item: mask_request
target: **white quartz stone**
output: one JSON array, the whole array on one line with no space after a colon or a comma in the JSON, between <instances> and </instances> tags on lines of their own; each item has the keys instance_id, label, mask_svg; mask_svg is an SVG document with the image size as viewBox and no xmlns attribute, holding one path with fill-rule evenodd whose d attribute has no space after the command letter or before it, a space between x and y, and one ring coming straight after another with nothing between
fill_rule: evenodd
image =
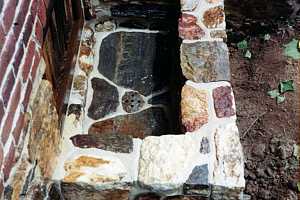
<instances>
[{"instance_id":1,"label":"white quartz stone","mask_svg":"<svg viewBox=\"0 0 300 200\"><path fill-rule=\"evenodd\" d=\"M141 148L141 152L139 164L139 174L138 181L143 185L149 186L158 191L165 190L177 189L187 180L193 169L197 165L206 164L208 160L208 155L200 155L200 142L203 137L199 134L190 134L192 133L184 135L166 135L158 137L152 136L145 138L142 144Z\"/></svg>"},{"instance_id":2,"label":"white quartz stone","mask_svg":"<svg viewBox=\"0 0 300 200\"><path fill-rule=\"evenodd\" d=\"M212 158L213 166L213 171L211 183L215 185L223 186L228 187L245 187L244 170L244 160L242 148L239 137L238 129L235 123L226 123L218 125L218 126L213 134L214 140L214 150L215 156L214 154Z\"/></svg>"},{"instance_id":3,"label":"white quartz stone","mask_svg":"<svg viewBox=\"0 0 300 200\"><path fill-rule=\"evenodd\" d=\"M181 0L181 7L182 11L191 11L195 9L197 7L199 0Z\"/></svg>"}]
</instances>

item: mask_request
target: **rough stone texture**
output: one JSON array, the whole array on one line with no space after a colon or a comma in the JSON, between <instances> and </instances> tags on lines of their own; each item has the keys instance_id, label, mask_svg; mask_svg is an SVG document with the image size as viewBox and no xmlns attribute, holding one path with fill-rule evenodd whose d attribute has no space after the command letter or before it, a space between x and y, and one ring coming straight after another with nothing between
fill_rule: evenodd
<instances>
[{"instance_id":1,"label":"rough stone texture","mask_svg":"<svg viewBox=\"0 0 300 200\"><path fill-rule=\"evenodd\" d=\"M70 104L68 110L68 115L74 114L75 115L77 120L79 120L82 112L82 105L80 104Z\"/></svg>"},{"instance_id":2,"label":"rough stone texture","mask_svg":"<svg viewBox=\"0 0 300 200\"><path fill-rule=\"evenodd\" d=\"M161 198L158 194L154 193L142 193L144 194L137 195L135 199L133 200L160 200Z\"/></svg>"},{"instance_id":3,"label":"rough stone texture","mask_svg":"<svg viewBox=\"0 0 300 200\"><path fill-rule=\"evenodd\" d=\"M228 49L225 43L221 42L213 41L215 42L205 42L187 43L183 43L181 47L181 65L183 74L186 78L195 82L207 82L225 80L230 80L230 71L229 62Z\"/></svg>"},{"instance_id":4,"label":"rough stone texture","mask_svg":"<svg viewBox=\"0 0 300 200\"><path fill-rule=\"evenodd\" d=\"M220 186L212 186L212 190L211 197L212 200L246 200L243 197L242 188L228 188Z\"/></svg>"},{"instance_id":5,"label":"rough stone texture","mask_svg":"<svg viewBox=\"0 0 300 200\"><path fill-rule=\"evenodd\" d=\"M221 38L225 40L226 38L227 40L227 35L226 31L222 30L214 30L210 32L211 39L212 38Z\"/></svg>"},{"instance_id":6,"label":"rough stone texture","mask_svg":"<svg viewBox=\"0 0 300 200\"><path fill-rule=\"evenodd\" d=\"M98 32L106 32L115 30L116 26L114 22L110 21L106 21L104 22L100 22L95 25L95 30Z\"/></svg>"},{"instance_id":7,"label":"rough stone texture","mask_svg":"<svg viewBox=\"0 0 300 200\"><path fill-rule=\"evenodd\" d=\"M217 28L218 26L219 25L223 23L225 19L225 15L224 10L222 6L216 6L218 7L211 8L205 11L205 13L203 15L203 21L204 25L208 28Z\"/></svg>"},{"instance_id":8,"label":"rough stone texture","mask_svg":"<svg viewBox=\"0 0 300 200\"><path fill-rule=\"evenodd\" d=\"M108 134L90 135L84 134L86 135L77 135L73 136L70 138L74 146L82 148L96 148L114 152L124 153L128 153L132 152L133 148L133 142L131 137L126 135L117 134L111 133L113 134Z\"/></svg>"},{"instance_id":9,"label":"rough stone texture","mask_svg":"<svg viewBox=\"0 0 300 200\"><path fill-rule=\"evenodd\" d=\"M42 176L46 178L51 176L55 167L56 159L59 153L59 146L61 138L60 133L58 115L55 107L55 103L53 95L51 83L45 80L42 80L34 101L32 107L34 108L32 111L32 123L29 130L30 135L28 145L29 156L31 161L37 161L37 164L40 169Z\"/></svg>"},{"instance_id":10,"label":"rough stone texture","mask_svg":"<svg viewBox=\"0 0 300 200\"><path fill-rule=\"evenodd\" d=\"M196 16L190 15L192 14L183 13L179 20L179 28L178 26L179 31L179 35L182 39L191 40L197 40L202 38L205 34L205 33L197 23L197 19Z\"/></svg>"},{"instance_id":11,"label":"rough stone texture","mask_svg":"<svg viewBox=\"0 0 300 200\"><path fill-rule=\"evenodd\" d=\"M140 110L144 105L145 101L144 103L143 97L137 92L132 91L128 92L124 92L126 93L122 96L122 106L125 111L129 113L136 112Z\"/></svg>"},{"instance_id":12,"label":"rough stone texture","mask_svg":"<svg viewBox=\"0 0 300 200\"><path fill-rule=\"evenodd\" d=\"M219 3L221 1L219 0L205 0L209 3Z\"/></svg>"},{"instance_id":13,"label":"rough stone texture","mask_svg":"<svg viewBox=\"0 0 300 200\"><path fill-rule=\"evenodd\" d=\"M78 90L82 91L80 90L85 90L86 78L87 80L86 76L82 75L77 75L74 79L73 88L74 90Z\"/></svg>"},{"instance_id":14,"label":"rough stone texture","mask_svg":"<svg viewBox=\"0 0 300 200\"><path fill-rule=\"evenodd\" d=\"M215 150L215 154L213 172L213 177L212 184L221 186L230 187L245 187L244 170L244 163L243 152L241 144L239 139L239 135L237 126L233 123L219 125L214 134Z\"/></svg>"},{"instance_id":15,"label":"rough stone texture","mask_svg":"<svg viewBox=\"0 0 300 200\"><path fill-rule=\"evenodd\" d=\"M138 179L141 185L146 187L150 187L154 190L160 191L176 189L183 185L188 177L187 170L189 171L194 166L191 166L193 162L198 155L196 150L197 142L193 138L186 135L165 135L160 137L150 136L145 138L142 144L141 149L141 153L139 163L139 172Z\"/></svg>"},{"instance_id":16,"label":"rough stone texture","mask_svg":"<svg viewBox=\"0 0 300 200\"><path fill-rule=\"evenodd\" d=\"M153 92L162 88L167 84L168 77L171 67L169 64L169 60L168 39L167 35L163 35L159 33L124 32L116 32L109 35L102 41L99 54L101 59L100 59L98 67L99 72L112 81L117 85L137 91L146 97Z\"/></svg>"},{"instance_id":17,"label":"rough stone texture","mask_svg":"<svg viewBox=\"0 0 300 200\"><path fill-rule=\"evenodd\" d=\"M125 167L120 160L114 159L107 159L97 156L82 155L77 158L65 162L64 167L66 174L63 180L64 182L73 183L83 182L91 185L95 185L105 183L111 183L120 182L126 175L127 171Z\"/></svg>"},{"instance_id":18,"label":"rough stone texture","mask_svg":"<svg viewBox=\"0 0 300 200\"><path fill-rule=\"evenodd\" d=\"M232 90L230 86L220 86L222 87L215 88L213 91L214 106L217 117L221 118L226 117L230 117L235 115L235 111L233 107L233 101Z\"/></svg>"},{"instance_id":19,"label":"rough stone texture","mask_svg":"<svg viewBox=\"0 0 300 200\"><path fill-rule=\"evenodd\" d=\"M196 8L199 3L199 0L181 0L181 10L184 11L192 11Z\"/></svg>"},{"instance_id":20,"label":"rough stone texture","mask_svg":"<svg viewBox=\"0 0 300 200\"><path fill-rule=\"evenodd\" d=\"M109 83L102 79L97 78L93 78L91 81L92 87L94 91L93 94L93 98L90 106L88 109L88 116L93 119L96 120L102 118L107 115L113 112L115 112L119 104L119 96L117 88L109 84Z\"/></svg>"},{"instance_id":21,"label":"rough stone texture","mask_svg":"<svg viewBox=\"0 0 300 200\"><path fill-rule=\"evenodd\" d=\"M147 136L155 135L159 135L167 133L169 129L168 121L162 108L155 108L153 107L137 113L135 114L125 115L119 116L109 119L95 123L91 126L89 130L89 134L94 134L115 133L129 135L133 137L142 139Z\"/></svg>"},{"instance_id":22,"label":"rough stone texture","mask_svg":"<svg viewBox=\"0 0 300 200\"><path fill-rule=\"evenodd\" d=\"M204 90L199 90L191 86L187 85L185 85L182 90L181 111L182 119L182 123L186 130L186 131L191 132L195 131L208 122L208 93Z\"/></svg>"},{"instance_id":23,"label":"rough stone texture","mask_svg":"<svg viewBox=\"0 0 300 200\"><path fill-rule=\"evenodd\" d=\"M99 190L93 187L85 185L69 183L62 183L61 186L61 193L64 200L73 200L77 199L84 200L128 200L129 197L130 187L118 187L116 188Z\"/></svg>"},{"instance_id":24,"label":"rough stone texture","mask_svg":"<svg viewBox=\"0 0 300 200\"><path fill-rule=\"evenodd\" d=\"M205 154L206 154L210 153L210 143L208 138L207 137L203 137L201 141L200 148L200 153Z\"/></svg>"},{"instance_id":25,"label":"rough stone texture","mask_svg":"<svg viewBox=\"0 0 300 200\"><path fill-rule=\"evenodd\" d=\"M210 186L208 180L209 172L208 168L208 164L204 164L206 165L201 165L195 166L192 172L187 180L184 185L183 190L184 194L193 195L200 195L204 197L209 197L210 193Z\"/></svg>"},{"instance_id":26,"label":"rough stone texture","mask_svg":"<svg viewBox=\"0 0 300 200\"><path fill-rule=\"evenodd\" d=\"M195 196L185 195L187 196L181 195L177 195L179 196L170 196L165 198L164 200L208 200L209 198L199 196Z\"/></svg>"},{"instance_id":27,"label":"rough stone texture","mask_svg":"<svg viewBox=\"0 0 300 200\"><path fill-rule=\"evenodd\" d=\"M194 168L187 181L186 180L186 184L195 185L208 185L208 166L206 163L205 165L197 166Z\"/></svg>"}]
</instances>

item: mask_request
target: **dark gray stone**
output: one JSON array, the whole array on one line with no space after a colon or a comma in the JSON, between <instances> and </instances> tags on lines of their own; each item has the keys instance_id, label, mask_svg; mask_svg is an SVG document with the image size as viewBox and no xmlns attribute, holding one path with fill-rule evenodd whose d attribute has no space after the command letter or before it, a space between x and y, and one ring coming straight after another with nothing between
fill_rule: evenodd
<instances>
[{"instance_id":1,"label":"dark gray stone","mask_svg":"<svg viewBox=\"0 0 300 200\"><path fill-rule=\"evenodd\" d=\"M134 200L160 200L161 198L158 194L149 192L150 193L145 193L137 195Z\"/></svg>"},{"instance_id":2,"label":"dark gray stone","mask_svg":"<svg viewBox=\"0 0 300 200\"><path fill-rule=\"evenodd\" d=\"M184 194L191 195L197 195L205 197L209 197L211 188L208 182L208 166L206 163L205 165L197 166L195 167L190 175L183 188Z\"/></svg>"},{"instance_id":3,"label":"dark gray stone","mask_svg":"<svg viewBox=\"0 0 300 200\"><path fill-rule=\"evenodd\" d=\"M75 114L76 116L76 118L78 121L81 115L82 109L82 105L80 104L70 104L68 110L68 116L72 114Z\"/></svg>"},{"instance_id":4,"label":"dark gray stone","mask_svg":"<svg viewBox=\"0 0 300 200\"><path fill-rule=\"evenodd\" d=\"M162 108L155 107L149 108L140 112L133 114L119 116L109 119L94 123L89 130L89 134L96 134L115 133L129 135L136 138L144 138L147 136L156 135L156 136L168 133L169 131L169 124L164 111Z\"/></svg>"},{"instance_id":5,"label":"dark gray stone","mask_svg":"<svg viewBox=\"0 0 300 200\"><path fill-rule=\"evenodd\" d=\"M169 196L163 199L164 200L209 200L209 198L208 197L204 197L193 195L195 196L185 195L178 195L176 196Z\"/></svg>"},{"instance_id":6,"label":"dark gray stone","mask_svg":"<svg viewBox=\"0 0 300 200\"><path fill-rule=\"evenodd\" d=\"M112 133L112 134L106 133L108 134L93 135L89 135L85 134L81 135L76 135L70 138L74 146L82 148L96 148L114 152L124 153L128 153L132 152L133 148L133 142L131 137L130 136Z\"/></svg>"},{"instance_id":7,"label":"dark gray stone","mask_svg":"<svg viewBox=\"0 0 300 200\"><path fill-rule=\"evenodd\" d=\"M117 88L109 84L109 83L102 79L97 78L93 78L91 81L93 90L94 90L93 94L93 98L90 106L88 110L88 116L93 119L95 120L100 119L111 113L116 111L119 104L119 96Z\"/></svg>"},{"instance_id":8,"label":"dark gray stone","mask_svg":"<svg viewBox=\"0 0 300 200\"><path fill-rule=\"evenodd\" d=\"M182 43L181 50L181 65L183 74L186 78L195 82L205 82L218 81L223 80L230 81L230 73L229 58L228 49L225 43L221 42L214 42L208 41L210 42Z\"/></svg>"},{"instance_id":9,"label":"dark gray stone","mask_svg":"<svg viewBox=\"0 0 300 200\"><path fill-rule=\"evenodd\" d=\"M107 200L128 200L129 198L129 194L131 187L129 186L119 186L115 188L111 189L97 189L94 187L90 185L83 184L67 183L61 183L61 189L60 189L64 200L77 200L75 199L82 200L102 200L100 199Z\"/></svg>"},{"instance_id":10,"label":"dark gray stone","mask_svg":"<svg viewBox=\"0 0 300 200\"><path fill-rule=\"evenodd\" d=\"M200 153L205 154L210 153L210 145L209 141L207 137L203 137L201 142L200 149Z\"/></svg>"},{"instance_id":11,"label":"dark gray stone","mask_svg":"<svg viewBox=\"0 0 300 200\"><path fill-rule=\"evenodd\" d=\"M167 91L163 93L155 96L149 99L148 102L149 104L156 105L160 104L163 105L169 105L167 104L171 101L170 97L170 93L171 92Z\"/></svg>"},{"instance_id":12,"label":"dark gray stone","mask_svg":"<svg viewBox=\"0 0 300 200\"><path fill-rule=\"evenodd\" d=\"M167 85L171 67L170 62L171 57L169 47L168 35L164 35L159 33L124 32L116 32L107 36L103 41L100 48L100 59L98 67L99 72L116 84L139 92L143 95L146 96L157 90L162 88Z\"/></svg>"},{"instance_id":13,"label":"dark gray stone","mask_svg":"<svg viewBox=\"0 0 300 200\"><path fill-rule=\"evenodd\" d=\"M199 185L208 185L208 166L206 163L205 165L197 166L194 168L187 181L186 180L186 184Z\"/></svg>"},{"instance_id":14,"label":"dark gray stone","mask_svg":"<svg viewBox=\"0 0 300 200\"><path fill-rule=\"evenodd\" d=\"M145 102L144 101L142 96L137 92L132 91L130 92L125 92L125 93L122 98L122 106L125 111L129 113L136 112L140 110L144 105Z\"/></svg>"}]
</instances>

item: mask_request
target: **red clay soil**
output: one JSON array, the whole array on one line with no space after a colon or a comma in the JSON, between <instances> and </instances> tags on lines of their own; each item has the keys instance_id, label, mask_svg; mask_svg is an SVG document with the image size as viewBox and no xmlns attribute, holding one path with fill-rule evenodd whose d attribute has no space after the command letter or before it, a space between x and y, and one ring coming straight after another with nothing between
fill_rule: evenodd
<instances>
[{"instance_id":1,"label":"red clay soil","mask_svg":"<svg viewBox=\"0 0 300 200\"><path fill-rule=\"evenodd\" d=\"M245 168L246 186L245 193L250 194L253 200L259 199L296 200L299 193L297 188L297 184L299 176L297 175L299 162L293 154L293 145L299 144L299 109L300 101L299 97L300 81L300 61L293 60L283 55L283 45L288 43L294 38L300 39L300 32L296 33L293 29L286 27L275 33L271 34L271 39L265 42L262 37L253 37L249 39L250 51L253 53L251 59L245 58L241 51L236 48L236 44L229 44L231 60L232 80L236 101L237 109L238 125L245 155ZM296 92L289 92L285 94L286 99L283 103L279 104L268 96L267 92L278 87L279 81L294 79L296 88Z\"/></svg>"}]
</instances>

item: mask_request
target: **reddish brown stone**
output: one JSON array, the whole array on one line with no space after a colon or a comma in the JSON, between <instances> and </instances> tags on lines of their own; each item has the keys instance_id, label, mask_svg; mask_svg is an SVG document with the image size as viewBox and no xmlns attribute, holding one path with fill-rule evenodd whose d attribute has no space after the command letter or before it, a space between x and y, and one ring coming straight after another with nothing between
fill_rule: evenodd
<instances>
[{"instance_id":1,"label":"reddish brown stone","mask_svg":"<svg viewBox=\"0 0 300 200\"><path fill-rule=\"evenodd\" d=\"M225 15L224 10L222 6L218 6L210 9L205 12L203 16L203 22L206 27L211 28L217 28L219 24L223 23L225 19Z\"/></svg>"},{"instance_id":2,"label":"reddish brown stone","mask_svg":"<svg viewBox=\"0 0 300 200\"><path fill-rule=\"evenodd\" d=\"M219 118L228 117L235 115L235 111L233 108L233 100L232 91L231 87L227 86L220 86L222 87L215 88L213 91L214 105L217 117Z\"/></svg>"},{"instance_id":3,"label":"reddish brown stone","mask_svg":"<svg viewBox=\"0 0 300 200\"><path fill-rule=\"evenodd\" d=\"M192 40L196 40L202 38L205 34L205 33L197 23L197 18L194 16L189 14L183 13L180 19L179 20L179 36L183 39Z\"/></svg>"}]
</instances>

